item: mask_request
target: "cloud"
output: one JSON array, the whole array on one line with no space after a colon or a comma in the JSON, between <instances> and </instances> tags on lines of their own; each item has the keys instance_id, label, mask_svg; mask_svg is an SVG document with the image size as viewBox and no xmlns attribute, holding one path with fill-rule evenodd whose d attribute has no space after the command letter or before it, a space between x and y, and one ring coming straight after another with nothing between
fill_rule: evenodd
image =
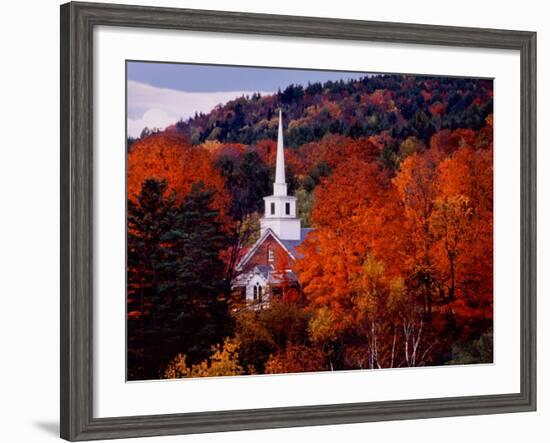
<instances>
[{"instance_id":1,"label":"cloud","mask_svg":"<svg viewBox=\"0 0 550 443\"><path fill-rule=\"evenodd\" d=\"M128 81L128 119L127 124L128 136L139 137L143 127L163 129L167 126L175 123L179 120L191 117L197 112L207 113L219 104L223 104L242 95L252 95L255 91L200 92L189 92L157 87L134 81ZM264 96L274 93L269 91L257 91Z\"/></svg>"}]
</instances>

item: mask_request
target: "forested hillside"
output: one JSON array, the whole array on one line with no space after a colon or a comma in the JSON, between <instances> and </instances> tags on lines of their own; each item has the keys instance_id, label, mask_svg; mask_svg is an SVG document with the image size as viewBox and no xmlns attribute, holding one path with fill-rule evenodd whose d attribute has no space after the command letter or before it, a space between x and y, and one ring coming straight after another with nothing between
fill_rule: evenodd
<instances>
[{"instance_id":1,"label":"forested hillside","mask_svg":"<svg viewBox=\"0 0 550 443\"><path fill-rule=\"evenodd\" d=\"M274 139L276 135L276 111L281 105L285 112L286 141L288 146L297 147L308 142L319 140L328 133L344 135L354 138L375 135L387 130L390 136L400 141L412 135L427 144L434 133L442 129L470 128L476 130L483 126L486 116L492 112L492 82L459 78L386 75L363 78L359 81L315 83L306 85L291 85L274 95L262 97L258 95L238 98L205 114L177 123L176 127L178 131L189 136L192 144L199 144L209 140L240 143L249 145L265 139Z\"/></svg>"}]
</instances>

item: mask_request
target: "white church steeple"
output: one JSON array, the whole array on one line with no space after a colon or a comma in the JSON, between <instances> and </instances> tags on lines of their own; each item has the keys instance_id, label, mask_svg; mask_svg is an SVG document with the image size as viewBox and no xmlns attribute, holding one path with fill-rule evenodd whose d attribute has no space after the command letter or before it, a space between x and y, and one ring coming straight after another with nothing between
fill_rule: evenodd
<instances>
[{"instance_id":1,"label":"white church steeple","mask_svg":"<svg viewBox=\"0 0 550 443\"><path fill-rule=\"evenodd\" d=\"M284 147L283 135L282 112L280 109L279 114L278 138L277 147L276 164L275 181L273 187L273 195L264 197L265 207L265 211L264 216L261 220L261 235L263 235L267 229L271 229L281 240L301 240L301 223L296 212L296 197L287 195L287 186L285 176Z\"/></svg>"},{"instance_id":2,"label":"white church steeple","mask_svg":"<svg viewBox=\"0 0 550 443\"><path fill-rule=\"evenodd\" d=\"M282 110L279 110L278 138L277 145L276 164L276 168L275 181L274 186L273 195L280 196L287 196L287 186L285 178L284 146L283 135Z\"/></svg>"}]
</instances>

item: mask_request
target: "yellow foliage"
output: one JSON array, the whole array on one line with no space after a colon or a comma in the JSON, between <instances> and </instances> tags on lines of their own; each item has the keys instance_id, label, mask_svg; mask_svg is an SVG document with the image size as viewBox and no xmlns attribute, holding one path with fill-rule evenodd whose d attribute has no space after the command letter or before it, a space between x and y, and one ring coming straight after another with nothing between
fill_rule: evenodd
<instances>
[{"instance_id":1,"label":"yellow foliage","mask_svg":"<svg viewBox=\"0 0 550 443\"><path fill-rule=\"evenodd\" d=\"M402 311L407 301L407 291L403 277L396 277L390 281L389 286L388 308L392 311L397 312Z\"/></svg>"},{"instance_id":2,"label":"yellow foliage","mask_svg":"<svg viewBox=\"0 0 550 443\"><path fill-rule=\"evenodd\" d=\"M180 354L175 355L177 356L170 362L165 370L163 378L171 379L178 378L184 378L189 377L189 369L186 364L186 358L185 354Z\"/></svg>"},{"instance_id":3,"label":"yellow foliage","mask_svg":"<svg viewBox=\"0 0 550 443\"><path fill-rule=\"evenodd\" d=\"M217 140L207 140L201 145L199 146L210 152L216 151L216 150L220 148L222 144Z\"/></svg>"},{"instance_id":4,"label":"yellow foliage","mask_svg":"<svg viewBox=\"0 0 550 443\"><path fill-rule=\"evenodd\" d=\"M383 281L385 274L385 268L382 262L369 255L364 262L360 272L356 274L352 277L351 287L355 294L355 298L354 302L361 316L370 314L380 305L382 293L384 292L385 286Z\"/></svg>"},{"instance_id":5,"label":"yellow foliage","mask_svg":"<svg viewBox=\"0 0 550 443\"><path fill-rule=\"evenodd\" d=\"M243 367L238 363L239 356L238 352L239 342L226 337L222 346L219 344L212 347L212 354L209 359L203 361L190 367L187 366L185 354L178 354L168 365L164 373L164 378L182 378L205 377L221 376L242 375L244 371Z\"/></svg>"},{"instance_id":6,"label":"yellow foliage","mask_svg":"<svg viewBox=\"0 0 550 443\"><path fill-rule=\"evenodd\" d=\"M331 309L326 307L322 307L315 312L315 314L309 324L309 334L312 340L317 343L334 340L336 338L335 325L335 320L334 315Z\"/></svg>"}]
</instances>

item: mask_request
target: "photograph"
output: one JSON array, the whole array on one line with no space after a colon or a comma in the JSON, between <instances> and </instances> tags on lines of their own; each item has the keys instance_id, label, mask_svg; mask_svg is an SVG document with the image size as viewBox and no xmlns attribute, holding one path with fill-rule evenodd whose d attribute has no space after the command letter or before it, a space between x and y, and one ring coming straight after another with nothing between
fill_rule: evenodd
<instances>
[{"instance_id":1,"label":"photograph","mask_svg":"<svg viewBox=\"0 0 550 443\"><path fill-rule=\"evenodd\" d=\"M403 368L493 363L493 79L398 73L354 72L126 60L126 192L127 381Z\"/></svg>"},{"instance_id":2,"label":"photograph","mask_svg":"<svg viewBox=\"0 0 550 443\"><path fill-rule=\"evenodd\" d=\"M550 371L550 271L550 186L550 130L550 89L544 80L550 68L550 8L533 0L500 3L465 0L446 8L437 0L399 0L386 4L343 0L336 2L185 0L80 0L5 2L1 28L5 68L1 70L4 135L0 177L2 196L2 315L1 438L6 443L110 442L193 443L371 443L549 442L550 386L539 376Z\"/></svg>"}]
</instances>

